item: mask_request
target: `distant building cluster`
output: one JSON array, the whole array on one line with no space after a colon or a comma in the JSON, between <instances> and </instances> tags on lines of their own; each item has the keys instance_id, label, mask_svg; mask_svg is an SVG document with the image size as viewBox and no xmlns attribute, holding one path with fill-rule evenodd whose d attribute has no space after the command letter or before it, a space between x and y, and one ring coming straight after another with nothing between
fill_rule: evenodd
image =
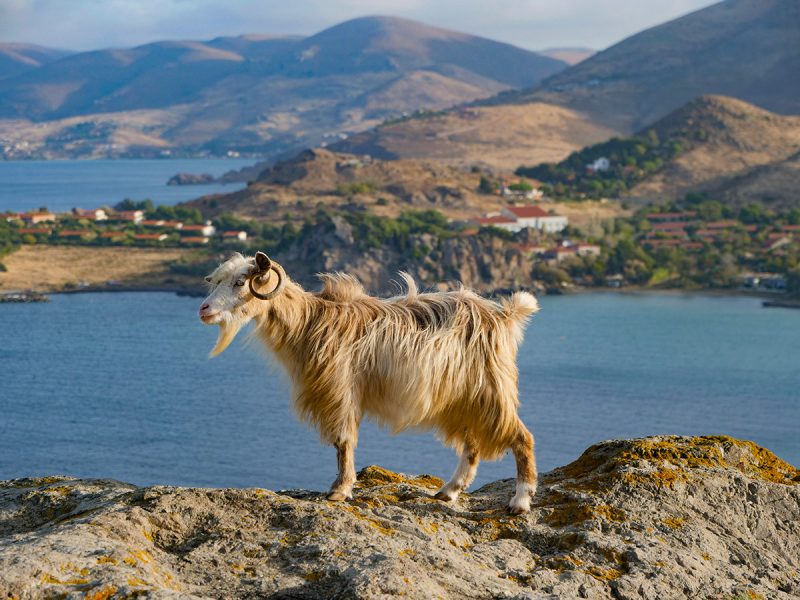
<instances>
[{"instance_id":1,"label":"distant building cluster","mask_svg":"<svg viewBox=\"0 0 800 600\"><path fill-rule=\"evenodd\" d=\"M698 250L703 248L704 244L724 241L726 237L736 233L743 233L754 237L759 231L758 225L747 225L736 220L729 219L706 222L699 221L696 211L686 211L682 212L648 214L647 218L650 223L650 230L643 235L642 244L651 248L666 247L674 247L686 250ZM792 243L795 236L800 235L800 225L782 225L767 233L762 244L762 251L772 252Z\"/></svg>"},{"instance_id":2,"label":"distant building cluster","mask_svg":"<svg viewBox=\"0 0 800 600\"><path fill-rule=\"evenodd\" d=\"M492 226L512 232L518 232L528 228L548 233L559 233L568 226L568 218L550 213L537 205L519 206L513 206L504 207L499 213L490 213L473 221L479 227Z\"/></svg>"},{"instance_id":3,"label":"distant building cluster","mask_svg":"<svg viewBox=\"0 0 800 600\"><path fill-rule=\"evenodd\" d=\"M111 211L104 209L84 209L76 208L67 213L54 213L47 211L40 211L20 213L6 213L0 216L10 223L15 223L19 226L16 231L21 235L31 235L38 239L79 239L83 241L98 239L112 243L135 242L164 242L171 239L181 245L201 245L209 243L215 236L226 242L239 242L247 240L247 232L243 230L231 230L218 232L209 220L201 224L189 224L174 220L146 219L143 210ZM79 229L74 227L76 221L92 221L96 227Z\"/></svg>"}]
</instances>

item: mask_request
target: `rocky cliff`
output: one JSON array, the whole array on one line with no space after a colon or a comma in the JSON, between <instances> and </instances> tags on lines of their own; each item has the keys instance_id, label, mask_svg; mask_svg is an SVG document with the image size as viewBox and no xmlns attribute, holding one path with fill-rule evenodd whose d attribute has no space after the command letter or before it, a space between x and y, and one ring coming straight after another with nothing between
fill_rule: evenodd
<instances>
[{"instance_id":1,"label":"rocky cliff","mask_svg":"<svg viewBox=\"0 0 800 600\"><path fill-rule=\"evenodd\" d=\"M644 439L604 442L591 447L577 461L544 475L530 515L511 517L504 508L513 487L510 479L489 484L448 506L430 497L442 481L428 475L408 477L370 466L360 472L354 501L330 504L320 492L250 489L141 488L111 480L79 480L61 476L0 482L0 597L9 598L213 597L336 598L601 598L796 598L800 593L800 471L755 444L724 437L653 437Z\"/></svg>"},{"instance_id":2,"label":"rocky cliff","mask_svg":"<svg viewBox=\"0 0 800 600\"><path fill-rule=\"evenodd\" d=\"M319 283L316 273L342 271L354 275L369 291L383 294L398 292L398 271L408 271L426 289L449 288L457 282L484 293L512 289L533 289L542 284L534 280L533 259L530 253L524 251L525 235L521 235L518 242L509 243L489 233L444 236L431 233L415 233L405 236L386 236L372 240L367 233L354 231L354 226L341 216L333 216L329 223L316 224L295 241L275 251L274 255L284 267L291 278L310 289L318 289Z\"/></svg>"}]
</instances>

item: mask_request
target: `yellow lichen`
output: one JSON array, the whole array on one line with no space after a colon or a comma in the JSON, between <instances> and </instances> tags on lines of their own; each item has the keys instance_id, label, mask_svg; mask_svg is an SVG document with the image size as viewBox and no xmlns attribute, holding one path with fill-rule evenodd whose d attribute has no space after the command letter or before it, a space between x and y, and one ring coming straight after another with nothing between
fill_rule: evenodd
<instances>
[{"instance_id":1,"label":"yellow lichen","mask_svg":"<svg viewBox=\"0 0 800 600\"><path fill-rule=\"evenodd\" d=\"M672 529L679 529L684 527L685 523L685 518L679 517L672 518L666 518L663 522L666 526Z\"/></svg>"},{"instance_id":2,"label":"yellow lichen","mask_svg":"<svg viewBox=\"0 0 800 600\"><path fill-rule=\"evenodd\" d=\"M324 577L325 573L322 571L311 571L303 575L304 579L308 581L316 581Z\"/></svg>"},{"instance_id":3,"label":"yellow lichen","mask_svg":"<svg viewBox=\"0 0 800 600\"><path fill-rule=\"evenodd\" d=\"M345 505L341 505L342 509L352 514L357 518L368 523L373 528L387 535L393 535L394 531L392 528L384 526L381 522L365 515L355 506Z\"/></svg>"},{"instance_id":4,"label":"yellow lichen","mask_svg":"<svg viewBox=\"0 0 800 600\"><path fill-rule=\"evenodd\" d=\"M440 488L444 483L442 479L429 475L421 475L414 477L406 477L402 475L374 465L364 468L358 475L358 484L362 487L372 487L380 485L404 483L419 486L430 488Z\"/></svg>"},{"instance_id":5,"label":"yellow lichen","mask_svg":"<svg viewBox=\"0 0 800 600\"><path fill-rule=\"evenodd\" d=\"M86 600L107 600L111 597L117 592L117 588L115 586L108 584L95 591L88 592L85 596Z\"/></svg>"},{"instance_id":6,"label":"yellow lichen","mask_svg":"<svg viewBox=\"0 0 800 600\"><path fill-rule=\"evenodd\" d=\"M118 560L112 557L108 556L101 556L97 558L97 563L100 564L110 564L114 565L118 564Z\"/></svg>"},{"instance_id":7,"label":"yellow lichen","mask_svg":"<svg viewBox=\"0 0 800 600\"><path fill-rule=\"evenodd\" d=\"M617 569L612 568L606 569L594 566L583 571L599 581L608 582L617 579L622 576L623 573Z\"/></svg>"},{"instance_id":8,"label":"yellow lichen","mask_svg":"<svg viewBox=\"0 0 800 600\"><path fill-rule=\"evenodd\" d=\"M49 574L45 573L42 577L40 581L42 584L61 585L82 585L87 584L89 580L85 578L73 577L63 580L61 580Z\"/></svg>"},{"instance_id":9,"label":"yellow lichen","mask_svg":"<svg viewBox=\"0 0 800 600\"><path fill-rule=\"evenodd\" d=\"M438 532L439 526L437 523L433 522L428 523L418 518L418 522L421 530L429 534L434 534Z\"/></svg>"},{"instance_id":10,"label":"yellow lichen","mask_svg":"<svg viewBox=\"0 0 800 600\"><path fill-rule=\"evenodd\" d=\"M624 510L606 504L596 505L574 501L566 501L562 503L556 503L552 511L545 518L545 522L554 527L563 527L576 524L581 523L594 518L603 518L609 521L616 522L622 522L626 519L626 514ZM557 502L563 498L559 497L556 501Z\"/></svg>"},{"instance_id":11,"label":"yellow lichen","mask_svg":"<svg viewBox=\"0 0 800 600\"><path fill-rule=\"evenodd\" d=\"M413 557L416 555L416 551L410 548L403 548L399 553L400 556L406 556Z\"/></svg>"},{"instance_id":12,"label":"yellow lichen","mask_svg":"<svg viewBox=\"0 0 800 600\"><path fill-rule=\"evenodd\" d=\"M135 587L140 587L149 585L146 582L139 578L138 577L130 576L127 580L128 585Z\"/></svg>"},{"instance_id":13,"label":"yellow lichen","mask_svg":"<svg viewBox=\"0 0 800 600\"><path fill-rule=\"evenodd\" d=\"M579 459L555 472L555 479L566 477L577 480L565 486L591 492L603 491L618 481L633 484L651 483L661 487L672 488L677 482L687 480L696 469L736 469L749 476L771 482L792 485L800 483L800 470L782 460L769 451L751 442L739 440L725 436L702 436L689 438L668 437L656 439L648 438L627 443L611 449L603 444L590 447ZM624 467L641 466L648 463L656 469L631 472Z\"/></svg>"}]
</instances>

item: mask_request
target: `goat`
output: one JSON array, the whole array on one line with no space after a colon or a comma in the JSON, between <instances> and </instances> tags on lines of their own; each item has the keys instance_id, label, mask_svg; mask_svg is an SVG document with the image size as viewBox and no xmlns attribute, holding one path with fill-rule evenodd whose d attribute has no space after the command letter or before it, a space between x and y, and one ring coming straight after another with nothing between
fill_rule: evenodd
<instances>
[{"instance_id":1,"label":"goat","mask_svg":"<svg viewBox=\"0 0 800 600\"><path fill-rule=\"evenodd\" d=\"M368 295L354 277L339 273L319 275L324 285L319 293L309 293L287 277L283 268L260 251L253 258L236 254L205 278L211 288L198 313L204 324L218 324L220 329L212 357L224 351L245 323L255 320L254 334L271 350L291 378L295 408L300 418L317 428L323 442L331 444L337 449L338 475L327 496L332 502L351 499L355 481L354 454L361 418L368 417L395 433L411 427L434 429L446 445L456 448L461 458L453 476L434 497L450 502L473 481L480 459L498 459L509 447L515 456L517 469L516 489L508 507L513 514L528 512L537 484L533 437L519 418L516 355L527 319L539 309L535 297L522 291L500 302L490 301L465 288L450 292L419 293L411 276L401 272L408 293L383 300Z\"/></svg>"}]
</instances>

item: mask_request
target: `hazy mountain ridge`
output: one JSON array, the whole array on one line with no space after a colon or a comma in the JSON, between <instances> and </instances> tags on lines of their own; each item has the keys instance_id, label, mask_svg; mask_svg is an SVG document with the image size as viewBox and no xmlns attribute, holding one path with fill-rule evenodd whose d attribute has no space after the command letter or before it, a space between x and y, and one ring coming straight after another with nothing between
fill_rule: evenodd
<instances>
[{"instance_id":1,"label":"hazy mountain ridge","mask_svg":"<svg viewBox=\"0 0 800 600\"><path fill-rule=\"evenodd\" d=\"M393 116L423 108L438 109L494 94L504 89L529 86L563 68L566 63L498 42L389 17L370 17L348 21L307 38L256 36L214 39L208 42L164 41L128 49L112 49L78 53L0 80L0 119L17 120L16 134L6 134L6 142L48 147L57 152L91 153L104 144L122 146L109 133L82 145L80 140L68 147L50 143L68 125L59 121L81 117L114 131L131 130L141 138L156 138L142 145L150 148L171 147L220 153L228 149L273 153L323 142L325 135L361 130ZM166 115L151 113L148 119L128 118L136 111L166 111ZM44 138L35 125L43 123L51 130Z\"/></svg>"},{"instance_id":2,"label":"hazy mountain ridge","mask_svg":"<svg viewBox=\"0 0 800 600\"><path fill-rule=\"evenodd\" d=\"M506 95L492 101L516 103L524 101L549 102L587 113L596 121L624 132L636 131L700 95L715 94L735 97L782 114L800 114L800 17L800 4L791 0L727 0L636 34L574 66L545 80L531 91Z\"/></svg>"},{"instance_id":3,"label":"hazy mountain ridge","mask_svg":"<svg viewBox=\"0 0 800 600\"><path fill-rule=\"evenodd\" d=\"M8 43L0 43L0 80L16 76L72 54L71 52L32 44Z\"/></svg>"}]
</instances>

